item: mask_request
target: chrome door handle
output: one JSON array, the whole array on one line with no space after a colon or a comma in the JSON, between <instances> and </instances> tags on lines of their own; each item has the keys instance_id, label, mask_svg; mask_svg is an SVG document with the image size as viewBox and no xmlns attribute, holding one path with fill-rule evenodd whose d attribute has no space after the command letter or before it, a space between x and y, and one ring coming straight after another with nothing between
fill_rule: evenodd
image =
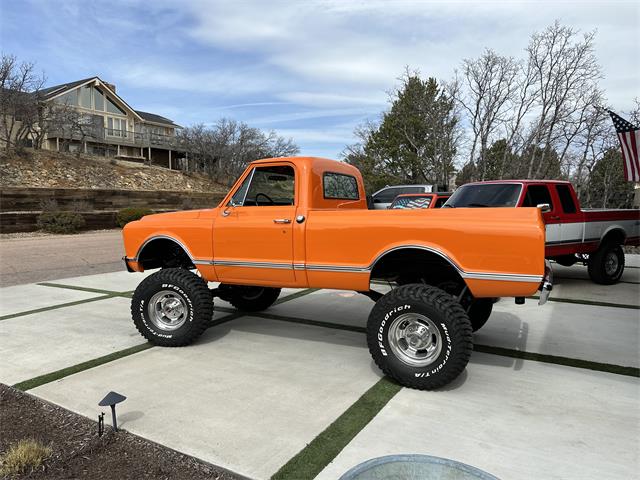
<instances>
[{"instance_id":1,"label":"chrome door handle","mask_svg":"<svg viewBox=\"0 0 640 480\"><path fill-rule=\"evenodd\" d=\"M274 219L273 222L277 224L287 224L291 223L291 220L289 219L283 218L285 219Z\"/></svg>"}]
</instances>

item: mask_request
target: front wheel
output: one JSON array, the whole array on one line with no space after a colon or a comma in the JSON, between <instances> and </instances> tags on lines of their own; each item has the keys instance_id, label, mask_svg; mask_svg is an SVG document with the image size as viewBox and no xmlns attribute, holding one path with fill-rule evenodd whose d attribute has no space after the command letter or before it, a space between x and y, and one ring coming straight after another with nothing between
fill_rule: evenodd
<instances>
[{"instance_id":1,"label":"front wheel","mask_svg":"<svg viewBox=\"0 0 640 480\"><path fill-rule=\"evenodd\" d=\"M435 287L419 284L411 284L396 288L377 301L370 314L367 326L367 339L370 352L375 362L384 373L404 386L424 390L429 390L441 387L456 379L467 365L473 348L471 323L467 315L458 302L447 293Z\"/></svg>"},{"instance_id":2,"label":"front wheel","mask_svg":"<svg viewBox=\"0 0 640 480\"><path fill-rule=\"evenodd\" d=\"M592 281L599 284L610 285L618 282L624 272L625 262L624 252L621 245L613 243L605 243L594 253L589 256L588 265L588 272Z\"/></svg>"},{"instance_id":3,"label":"front wheel","mask_svg":"<svg viewBox=\"0 0 640 480\"><path fill-rule=\"evenodd\" d=\"M132 316L137 329L145 338L155 345L173 347L188 345L201 335L204 330L209 327L213 313L213 302L212 295L204 280L188 270L177 268L169 268L160 270L143 280L134 292L131 305Z\"/></svg>"}]
</instances>

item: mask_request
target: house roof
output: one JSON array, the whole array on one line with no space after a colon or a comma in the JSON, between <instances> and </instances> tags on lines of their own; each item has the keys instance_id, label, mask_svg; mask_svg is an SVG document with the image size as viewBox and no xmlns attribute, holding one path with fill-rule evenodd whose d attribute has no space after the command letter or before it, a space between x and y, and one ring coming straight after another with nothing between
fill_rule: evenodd
<instances>
[{"instance_id":1,"label":"house roof","mask_svg":"<svg viewBox=\"0 0 640 480\"><path fill-rule=\"evenodd\" d=\"M136 110L135 112L141 117L145 120L151 122L164 124L174 126L179 126L171 120L165 117L155 114L147 112Z\"/></svg>"},{"instance_id":2,"label":"house roof","mask_svg":"<svg viewBox=\"0 0 640 480\"><path fill-rule=\"evenodd\" d=\"M99 78L94 76L95 77L91 77L76 81L57 85L45 88L40 90L40 94L42 94L46 99L51 96L56 95L64 91L70 90L87 82Z\"/></svg>"},{"instance_id":3,"label":"house roof","mask_svg":"<svg viewBox=\"0 0 640 480\"><path fill-rule=\"evenodd\" d=\"M103 81L98 76L95 76L71 82L48 87L40 90L39 93L47 100L80 86L91 81L97 80L102 84L109 88L109 84ZM116 92L110 89L110 94L113 95L133 112L143 120L150 122L177 127L180 127L169 119L160 115L152 113L135 110L128 105Z\"/></svg>"}]
</instances>

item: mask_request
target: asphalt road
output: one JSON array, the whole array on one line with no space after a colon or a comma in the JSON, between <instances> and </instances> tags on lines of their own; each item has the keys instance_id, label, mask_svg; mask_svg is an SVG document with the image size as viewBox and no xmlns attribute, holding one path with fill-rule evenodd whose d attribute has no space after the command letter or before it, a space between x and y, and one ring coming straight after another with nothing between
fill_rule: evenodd
<instances>
[{"instance_id":1,"label":"asphalt road","mask_svg":"<svg viewBox=\"0 0 640 480\"><path fill-rule=\"evenodd\" d=\"M77 276L120 271L125 269L121 259L124 253L120 229L71 235L58 235L0 239L0 287L47 281Z\"/></svg>"}]
</instances>

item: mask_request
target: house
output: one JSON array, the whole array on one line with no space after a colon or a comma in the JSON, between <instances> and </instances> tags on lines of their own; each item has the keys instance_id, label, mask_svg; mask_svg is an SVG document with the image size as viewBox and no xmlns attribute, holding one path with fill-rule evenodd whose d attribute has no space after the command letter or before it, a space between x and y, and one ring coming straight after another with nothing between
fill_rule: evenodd
<instances>
[{"instance_id":1,"label":"house","mask_svg":"<svg viewBox=\"0 0 640 480\"><path fill-rule=\"evenodd\" d=\"M179 159L184 157L184 153L179 147L176 140L176 130L182 128L169 119L157 114L135 110L117 94L115 85L102 81L98 76L84 79L43 89L38 92L41 101L58 103L81 113L85 127L80 135L77 131L70 132L64 125L55 126L49 130L43 148L54 150L82 151L92 154L139 161L149 161L153 164L170 168L176 168Z\"/></svg>"}]
</instances>

